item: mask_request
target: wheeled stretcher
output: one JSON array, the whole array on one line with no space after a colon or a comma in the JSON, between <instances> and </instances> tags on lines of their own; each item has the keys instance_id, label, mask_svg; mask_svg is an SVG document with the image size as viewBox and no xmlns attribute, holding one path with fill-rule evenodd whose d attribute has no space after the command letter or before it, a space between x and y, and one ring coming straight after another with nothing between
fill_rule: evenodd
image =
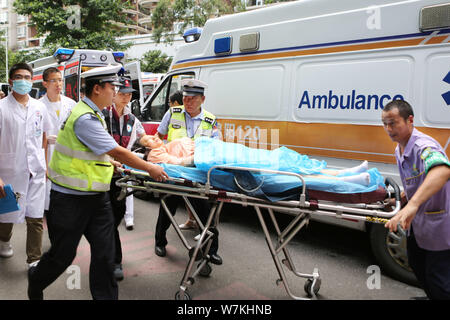
<instances>
[{"instance_id":1,"label":"wheeled stretcher","mask_svg":"<svg viewBox=\"0 0 450 320\"><path fill-rule=\"evenodd\" d=\"M187 288L194 284L196 275L209 276L212 270L210 265L208 252L219 221L219 217L224 203L231 203L253 207L257 215L273 260L279 276L277 285L282 283L286 291L291 298L300 300L308 299L292 294L284 271L285 267L299 277L306 279L304 289L309 299L315 299L321 285L319 270L315 267L312 273L308 274L298 272L291 257L287 246L291 239L307 224L312 215L321 215L330 216L340 219L349 219L379 223L385 223L400 210L400 190L397 184L390 178L386 178L384 186L370 192L341 194L317 190L308 189L307 179L296 173L253 168L219 165L210 168L201 182L179 177L171 177L165 183L153 181L147 173L130 169L119 169L124 177L116 182L122 189L121 197L124 197L136 191L143 191L160 195L161 199L161 204L175 229L183 244L189 252L189 260L183 275L179 289L174 297L178 300L191 299ZM300 187L282 200L272 201L264 197L255 196L264 183L264 178L259 180L253 185L246 184L239 180L236 173L264 174L268 176L278 176L282 175L297 179ZM181 196L192 213L200 229L200 239L191 247L166 205L165 199L167 195L176 195ZM204 225L190 202L193 197L210 201L212 205L207 221ZM215 187L215 177L224 175L233 174L234 186L226 189ZM272 239L262 213L262 209L266 209L276 232L276 240ZM277 214L286 214L292 218L285 228L281 229L277 219ZM395 198L395 208L387 213L384 209L392 198ZM180 167L183 171L188 172L196 168Z\"/></svg>"}]
</instances>

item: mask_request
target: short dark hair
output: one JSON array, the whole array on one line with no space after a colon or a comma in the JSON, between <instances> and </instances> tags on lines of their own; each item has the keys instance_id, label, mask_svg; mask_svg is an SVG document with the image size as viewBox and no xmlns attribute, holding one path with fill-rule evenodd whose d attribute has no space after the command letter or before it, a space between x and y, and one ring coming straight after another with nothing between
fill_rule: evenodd
<instances>
[{"instance_id":1,"label":"short dark hair","mask_svg":"<svg viewBox=\"0 0 450 320\"><path fill-rule=\"evenodd\" d=\"M181 90L178 90L171 95L170 95L169 99L171 103L177 101L179 105L183 105L183 94Z\"/></svg>"},{"instance_id":2,"label":"short dark hair","mask_svg":"<svg viewBox=\"0 0 450 320\"><path fill-rule=\"evenodd\" d=\"M46 81L47 81L50 74L55 73L61 73L59 69L55 67L50 67L46 69L45 69L43 73L43 80Z\"/></svg>"},{"instance_id":3,"label":"short dark hair","mask_svg":"<svg viewBox=\"0 0 450 320\"><path fill-rule=\"evenodd\" d=\"M408 119L410 115L414 116L414 114L413 110L411 106L407 101L403 100L393 100L387 104L382 111L387 112L391 111L395 108L397 108L399 112L399 114L404 120Z\"/></svg>"},{"instance_id":4,"label":"short dark hair","mask_svg":"<svg viewBox=\"0 0 450 320\"><path fill-rule=\"evenodd\" d=\"M103 89L106 82L100 83L100 80L86 80L85 83L84 87L84 91L86 96L89 97L92 95L93 89L95 85L100 85Z\"/></svg>"},{"instance_id":5,"label":"short dark hair","mask_svg":"<svg viewBox=\"0 0 450 320\"><path fill-rule=\"evenodd\" d=\"M33 76L33 70L31 67L31 66L24 62L20 62L12 66L9 71L9 78L11 79L15 73L15 72L19 70L23 70L23 69L28 71L32 74L30 75Z\"/></svg>"}]
</instances>

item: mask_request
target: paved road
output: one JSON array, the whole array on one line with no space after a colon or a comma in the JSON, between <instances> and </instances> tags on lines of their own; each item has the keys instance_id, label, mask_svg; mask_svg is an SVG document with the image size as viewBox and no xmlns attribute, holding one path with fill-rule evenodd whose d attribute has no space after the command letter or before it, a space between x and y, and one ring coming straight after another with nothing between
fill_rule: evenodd
<instances>
[{"instance_id":1,"label":"paved road","mask_svg":"<svg viewBox=\"0 0 450 320\"><path fill-rule=\"evenodd\" d=\"M367 300L401 300L424 295L423 290L402 283L381 275L379 289L369 289L367 283L369 276L367 268L375 263L371 255L367 235L361 232L312 222L307 228L302 230L290 243L289 247L298 272L311 273L315 267L319 268L322 284L318 298L324 300L332 299ZM223 266L214 266L209 278L197 278L194 286L189 288L189 292L194 300L279 300L290 299L283 287L275 285L278 276L254 211L231 205L226 205L220 220L220 247L219 252L224 260ZM135 199L135 229L129 232L121 225L121 234L123 243L125 280L119 283L120 299L135 300L173 299L178 289L187 261L187 253L173 229L168 232L169 244L167 248L168 255L165 259L154 255L154 227L156 223L158 204L156 200L146 201ZM27 282L26 277L27 266L25 262L25 225L16 225L12 241L16 255L9 259L0 259L0 300L6 299L17 300L26 299ZM59 300L76 300L91 299L88 282L89 246L84 238L79 247L77 256L74 262L75 267L64 274L53 284L45 290L45 298ZM303 289L304 280L295 277L287 271L291 290L294 294L305 297ZM186 216L184 210L180 209L176 217L181 224ZM81 273L79 289L74 276L79 269ZM49 248L47 233L44 234L44 250ZM190 240L197 234L193 231L185 231Z\"/></svg>"}]
</instances>

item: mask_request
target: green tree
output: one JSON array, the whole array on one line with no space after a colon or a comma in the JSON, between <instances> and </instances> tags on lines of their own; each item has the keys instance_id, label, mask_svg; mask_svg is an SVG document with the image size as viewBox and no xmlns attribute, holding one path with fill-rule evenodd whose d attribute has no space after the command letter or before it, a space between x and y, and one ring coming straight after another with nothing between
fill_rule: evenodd
<instances>
[{"instance_id":1,"label":"green tree","mask_svg":"<svg viewBox=\"0 0 450 320\"><path fill-rule=\"evenodd\" d=\"M101 49L124 50L131 44L121 44L116 41L116 37L122 35L127 31L123 28L120 28L119 24L129 25L131 21L123 11L123 10L130 7L130 1L114 0L16 0L14 6L18 14L30 16L31 22L37 26L38 35L46 35L44 46L48 48L62 47L92 49ZM77 5L80 7L80 14L79 19L72 19L74 12L70 7ZM74 24L67 23L69 22L79 21L80 25Z\"/></svg>"},{"instance_id":2,"label":"green tree","mask_svg":"<svg viewBox=\"0 0 450 320\"><path fill-rule=\"evenodd\" d=\"M0 82L2 82L2 83L6 81L6 75L5 70L7 73L8 67L4 64L6 64L6 60L5 41L5 36L4 32L0 31Z\"/></svg>"},{"instance_id":3,"label":"green tree","mask_svg":"<svg viewBox=\"0 0 450 320\"><path fill-rule=\"evenodd\" d=\"M179 34L183 34L186 28L190 26L202 27L210 17L216 17L245 10L245 7L241 0L160 0L152 13L152 36L154 41L158 43L162 41L171 43L174 37L173 28L175 22L182 23Z\"/></svg>"},{"instance_id":4,"label":"green tree","mask_svg":"<svg viewBox=\"0 0 450 320\"><path fill-rule=\"evenodd\" d=\"M15 64L21 62L25 62L27 63L34 60L52 55L53 55L54 51L51 47L47 49L42 49L24 50L20 50L12 52L10 52L10 56L9 63L10 67Z\"/></svg>"},{"instance_id":5,"label":"green tree","mask_svg":"<svg viewBox=\"0 0 450 320\"><path fill-rule=\"evenodd\" d=\"M14 64L21 62L25 62L27 63L34 60L44 57L52 55L54 53L53 51L36 49L32 50L24 50L14 51L8 50L8 66L6 69L6 54L4 45L0 45L0 82L6 82L6 77L5 68L7 73Z\"/></svg>"},{"instance_id":6,"label":"green tree","mask_svg":"<svg viewBox=\"0 0 450 320\"><path fill-rule=\"evenodd\" d=\"M172 57L168 57L165 53L163 53L159 50L152 50L145 53L141 59L141 71L145 72L162 73L166 73L170 66L172 61Z\"/></svg>"}]
</instances>

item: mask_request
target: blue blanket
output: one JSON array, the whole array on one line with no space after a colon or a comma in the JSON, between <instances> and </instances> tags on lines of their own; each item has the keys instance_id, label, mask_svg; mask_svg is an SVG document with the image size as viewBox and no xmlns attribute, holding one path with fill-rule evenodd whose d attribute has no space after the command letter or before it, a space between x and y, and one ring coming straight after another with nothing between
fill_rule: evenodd
<instances>
[{"instance_id":1,"label":"blue blanket","mask_svg":"<svg viewBox=\"0 0 450 320\"><path fill-rule=\"evenodd\" d=\"M252 149L240 144L223 142L219 140L207 138L196 139L194 161L196 167L188 167L166 164L160 164L170 177L187 179L195 182L206 183L208 170L214 165L225 165L233 167L247 167L291 172L303 175L318 174L327 166L326 162L309 158L285 147L272 150ZM245 189L250 190L261 185L259 189L252 192L244 192L249 195L266 198L271 201L285 200L298 197L298 193L303 184L297 177L285 175L247 172L236 170L214 170L211 179L211 183L214 187L230 191L243 192L236 184L234 178ZM333 179L305 178L306 185L308 189L324 191L335 193L361 193L374 191L379 187L385 187L384 179L376 168L368 169L370 176L370 184L367 186Z\"/></svg>"}]
</instances>

